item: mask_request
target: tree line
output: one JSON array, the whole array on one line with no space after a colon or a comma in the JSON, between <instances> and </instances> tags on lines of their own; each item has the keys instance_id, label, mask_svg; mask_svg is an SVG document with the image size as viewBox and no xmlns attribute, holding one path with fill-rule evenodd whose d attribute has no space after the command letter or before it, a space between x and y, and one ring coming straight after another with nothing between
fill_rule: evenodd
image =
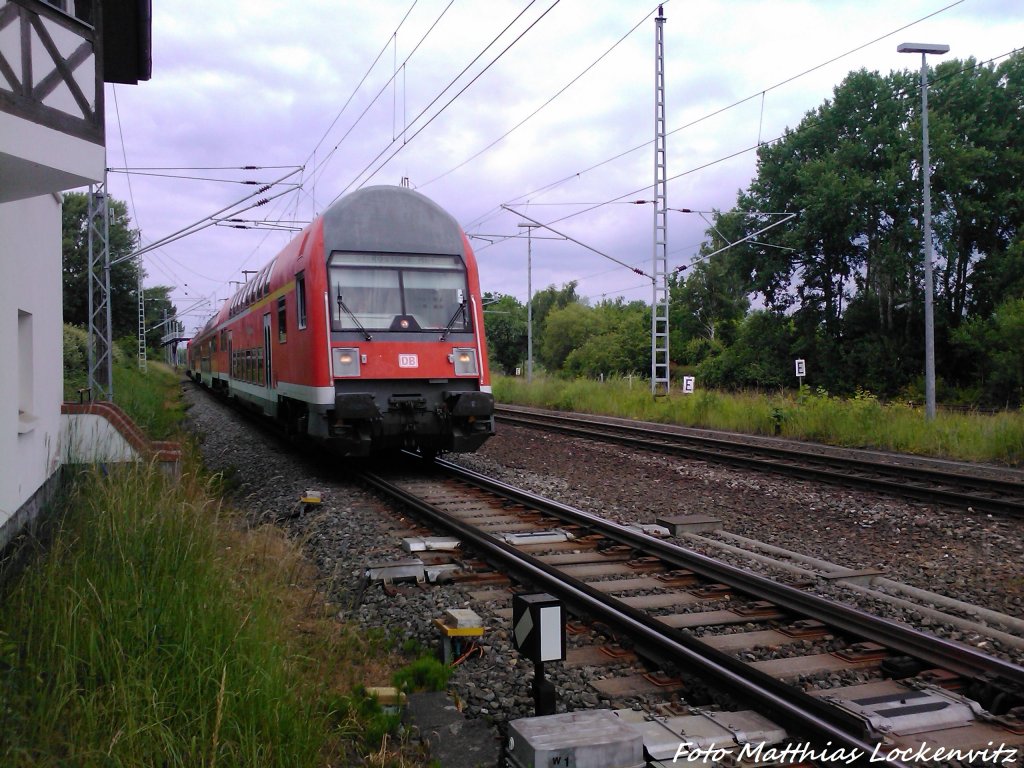
<instances>
[{"instance_id":1,"label":"tree line","mask_svg":"<svg viewBox=\"0 0 1024 768\"><path fill-rule=\"evenodd\" d=\"M125 258L138 249L140 232L132 227L126 204L120 200L109 198L110 219L108 236L111 263L115 262L110 271L111 334L113 339L138 339L138 301L139 267L137 259ZM63 195L62 215L63 305L64 322L87 329L89 321L89 247L88 194L72 191ZM172 287L168 286L144 287L146 340L147 349L159 350L160 339L167 331L161 324L165 316L172 317L176 310L170 298ZM134 351L138 342L124 345Z\"/></svg>"},{"instance_id":2,"label":"tree line","mask_svg":"<svg viewBox=\"0 0 1024 768\"><path fill-rule=\"evenodd\" d=\"M806 359L809 383L839 395L867 390L887 398L923 399L924 332L920 85L917 73L902 71L885 74L862 70L850 73L828 99L776 142L759 147L756 176L728 211L715 211L698 256L670 279L670 359L675 375L694 374L702 386L737 389L793 387L793 359ZM1024 54L1015 54L998 65L956 60L945 61L929 73L929 119L935 286L935 343L939 400L990 406L1020 406L1024 389L1024 233ZM605 301L589 307L571 283L538 292L533 299L535 361L549 372L574 376L650 373L650 305L644 302ZM495 366L511 374L525 359L526 310L515 297L494 295L485 318ZM782 211L797 214L791 220L734 247L725 247L761 231Z\"/></svg>"}]
</instances>

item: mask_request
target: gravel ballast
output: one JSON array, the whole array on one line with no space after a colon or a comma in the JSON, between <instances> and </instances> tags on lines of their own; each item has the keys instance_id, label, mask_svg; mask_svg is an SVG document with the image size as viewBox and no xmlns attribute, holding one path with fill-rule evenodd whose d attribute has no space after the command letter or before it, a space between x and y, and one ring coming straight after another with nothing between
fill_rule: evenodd
<instances>
[{"instance_id":1,"label":"gravel ballast","mask_svg":"<svg viewBox=\"0 0 1024 768\"><path fill-rule=\"evenodd\" d=\"M876 568L892 579L1015 616L1024 615L1024 535L1016 522L735 469L501 425L498 434L475 455L447 456L450 460L518 486L620 522L652 523L665 515L700 514L721 518L724 530L855 569ZM512 649L508 623L490 610L508 605L473 603L461 586L400 587L391 594L362 578L368 562L401 558L400 535L417 524L350 479L341 460L332 459L329 467L293 451L276 437L260 431L212 396L186 383L191 424L199 436L204 461L210 470L226 472L233 499L251 524L276 523L302 544L310 560L320 569L330 601L338 605L340 618L395 638L397 647L409 641L436 648L438 632L431 622L448 608L473 607L486 621L483 653L457 668L450 685L468 713L498 722L533 714L529 686L533 668ZM615 667L575 668L553 663L548 674L558 689L560 710L611 704L588 686L592 679L617 673ZM992 651L1021 664L1022 654L992 640L880 603L876 611ZM323 492L323 504L299 515L298 499L310 488ZM857 604L863 597L837 585L830 590L838 599ZM832 687L860 680L803 680L805 687ZM764 573L772 570L735 555L722 558ZM569 639L576 646L593 642L598 629ZM760 649L758 658L771 658L771 649ZM709 547L705 553L720 558L721 552Z\"/></svg>"}]
</instances>

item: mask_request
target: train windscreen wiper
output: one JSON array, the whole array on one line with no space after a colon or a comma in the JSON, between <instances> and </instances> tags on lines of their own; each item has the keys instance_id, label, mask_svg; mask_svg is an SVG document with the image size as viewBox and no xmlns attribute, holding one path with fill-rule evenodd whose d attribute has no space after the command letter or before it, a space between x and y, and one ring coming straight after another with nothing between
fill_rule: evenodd
<instances>
[{"instance_id":1,"label":"train windscreen wiper","mask_svg":"<svg viewBox=\"0 0 1024 768\"><path fill-rule=\"evenodd\" d=\"M457 293L457 297L459 301L459 306L448 322L438 341L444 341L452 330L457 319L461 315L466 323L465 312L467 304L464 293L460 288Z\"/></svg>"},{"instance_id":2,"label":"train windscreen wiper","mask_svg":"<svg viewBox=\"0 0 1024 768\"><path fill-rule=\"evenodd\" d=\"M341 291L339 285L337 295L337 302L339 309L345 312L352 320L357 327L363 334L367 341L372 341L372 336L361 323L353 311L344 303Z\"/></svg>"}]
</instances>

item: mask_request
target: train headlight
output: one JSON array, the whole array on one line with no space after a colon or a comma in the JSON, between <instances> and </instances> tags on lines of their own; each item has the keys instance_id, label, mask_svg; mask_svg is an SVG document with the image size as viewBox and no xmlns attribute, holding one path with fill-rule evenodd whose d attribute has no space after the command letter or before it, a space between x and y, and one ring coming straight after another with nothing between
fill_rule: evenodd
<instances>
[{"instance_id":1,"label":"train headlight","mask_svg":"<svg viewBox=\"0 0 1024 768\"><path fill-rule=\"evenodd\" d=\"M456 376L474 376L479 374L477 355L475 348L454 348L450 357L454 365Z\"/></svg>"},{"instance_id":2,"label":"train headlight","mask_svg":"<svg viewBox=\"0 0 1024 768\"><path fill-rule=\"evenodd\" d=\"M354 348L332 348L333 375L336 377L356 377L360 375L360 359L359 350Z\"/></svg>"}]
</instances>

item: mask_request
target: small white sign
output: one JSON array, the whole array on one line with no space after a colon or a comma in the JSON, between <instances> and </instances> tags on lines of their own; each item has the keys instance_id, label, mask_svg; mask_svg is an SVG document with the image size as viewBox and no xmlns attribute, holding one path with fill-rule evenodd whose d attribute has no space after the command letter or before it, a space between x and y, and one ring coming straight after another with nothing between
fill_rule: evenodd
<instances>
[{"instance_id":1,"label":"small white sign","mask_svg":"<svg viewBox=\"0 0 1024 768\"><path fill-rule=\"evenodd\" d=\"M540 608L540 661L562 660L563 656L562 650L564 642L563 637L562 606L545 606Z\"/></svg>"},{"instance_id":2,"label":"small white sign","mask_svg":"<svg viewBox=\"0 0 1024 768\"><path fill-rule=\"evenodd\" d=\"M418 354L400 354L398 360L399 368L418 368Z\"/></svg>"},{"instance_id":3,"label":"small white sign","mask_svg":"<svg viewBox=\"0 0 1024 768\"><path fill-rule=\"evenodd\" d=\"M695 377L691 376L684 376L683 379L682 390L684 394L691 394L694 392L695 382Z\"/></svg>"},{"instance_id":4,"label":"small white sign","mask_svg":"<svg viewBox=\"0 0 1024 768\"><path fill-rule=\"evenodd\" d=\"M806 376L806 365L804 359L795 359L795 375L800 378Z\"/></svg>"},{"instance_id":5,"label":"small white sign","mask_svg":"<svg viewBox=\"0 0 1024 768\"><path fill-rule=\"evenodd\" d=\"M518 366L515 370L515 375L517 376L521 376L522 374L522 368Z\"/></svg>"}]
</instances>

